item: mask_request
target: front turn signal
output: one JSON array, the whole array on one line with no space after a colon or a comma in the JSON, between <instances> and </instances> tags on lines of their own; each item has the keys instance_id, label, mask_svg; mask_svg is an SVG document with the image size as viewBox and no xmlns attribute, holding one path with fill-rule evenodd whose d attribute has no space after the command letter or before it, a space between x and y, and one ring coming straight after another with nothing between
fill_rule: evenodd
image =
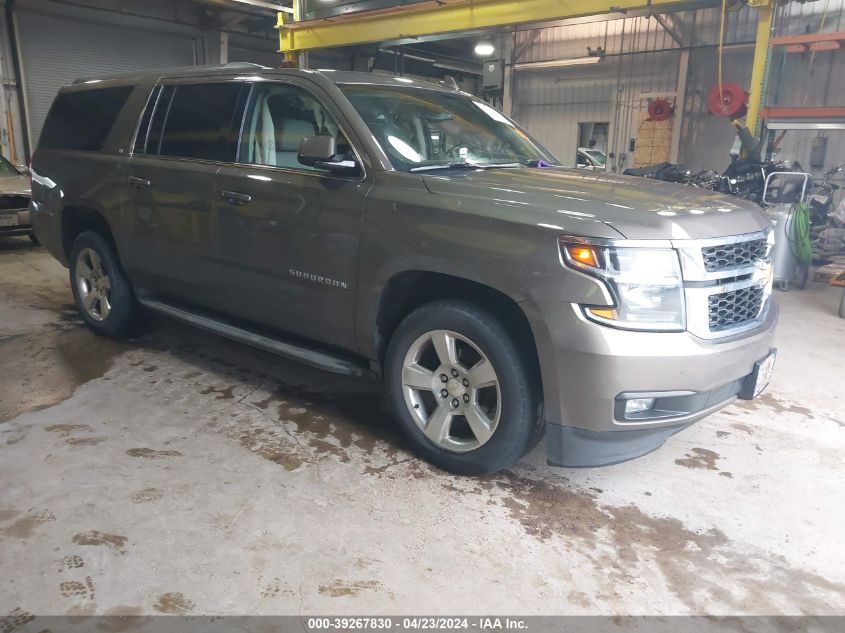
<instances>
[{"instance_id":1,"label":"front turn signal","mask_svg":"<svg viewBox=\"0 0 845 633\"><path fill-rule=\"evenodd\" d=\"M567 254L572 261L576 263L594 268L598 268L598 260L595 251L593 247L580 244L566 244L565 247Z\"/></svg>"}]
</instances>

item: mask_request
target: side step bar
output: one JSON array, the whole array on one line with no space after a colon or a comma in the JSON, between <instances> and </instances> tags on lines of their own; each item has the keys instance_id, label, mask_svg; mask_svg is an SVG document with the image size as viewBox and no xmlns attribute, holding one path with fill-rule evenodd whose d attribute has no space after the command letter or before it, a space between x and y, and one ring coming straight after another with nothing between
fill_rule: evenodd
<instances>
[{"instance_id":1,"label":"side step bar","mask_svg":"<svg viewBox=\"0 0 845 633\"><path fill-rule=\"evenodd\" d=\"M147 308L232 340L244 343L262 350L298 361L316 368L338 374L370 378L374 377L375 373L363 363L359 363L325 352L290 343L249 331L224 321L185 310L164 302L146 297L139 297L138 301Z\"/></svg>"}]
</instances>

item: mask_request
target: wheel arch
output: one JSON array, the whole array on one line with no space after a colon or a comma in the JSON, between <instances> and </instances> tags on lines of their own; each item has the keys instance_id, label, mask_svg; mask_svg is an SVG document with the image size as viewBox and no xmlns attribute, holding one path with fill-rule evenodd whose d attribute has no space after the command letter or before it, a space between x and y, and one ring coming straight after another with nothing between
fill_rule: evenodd
<instances>
[{"instance_id":1,"label":"wheel arch","mask_svg":"<svg viewBox=\"0 0 845 633\"><path fill-rule=\"evenodd\" d=\"M81 204L70 204L63 208L61 214L61 238L62 250L66 261L69 261L71 248L76 237L84 231L95 231L111 242L115 247L115 240L113 231L104 214L92 206Z\"/></svg>"},{"instance_id":2,"label":"wheel arch","mask_svg":"<svg viewBox=\"0 0 845 633\"><path fill-rule=\"evenodd\" d=\"M526 312L533 313L527 301L518 302L508 294L483 282L444 273L421 269L411 269L395 273L386 282L380 292L374 314L371 345L378 362L382 364L390 340L402 320L417 308L436 300L451 299L466 301L484 307L500 319L515 338L542 390L542 377L535 335L529 316Z\"/></svg>"}]
</instances>

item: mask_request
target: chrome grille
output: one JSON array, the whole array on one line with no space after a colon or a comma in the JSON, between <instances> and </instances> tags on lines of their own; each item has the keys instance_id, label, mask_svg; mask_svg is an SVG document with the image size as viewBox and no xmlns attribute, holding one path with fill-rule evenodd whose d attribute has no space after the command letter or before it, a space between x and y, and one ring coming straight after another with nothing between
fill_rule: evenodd
<instances>
[{"instance_id":1,"label":"chrome grille","mask_svg":"<svg viewBox=\"0 0 845 633\"><path fill-rule=\"evenodd\" d=\"M701 250L706 272L714 272L727 271L752 265L767 256L767 243L766 238L704 247Z\"/></svg>"},{"instance_id":2,"label":"chrome grille","mask_svg":"<svg viewBox=\"0 0 845 633\"><path fill-rule=\"evenodd\" d=\"M759 286L751 286L741 289L712 295L708 298L709 310L709 328L711 332L718 332L739 327L758 318L763 304L764 296L764 288Z\"/></svg>"}]
</instances>

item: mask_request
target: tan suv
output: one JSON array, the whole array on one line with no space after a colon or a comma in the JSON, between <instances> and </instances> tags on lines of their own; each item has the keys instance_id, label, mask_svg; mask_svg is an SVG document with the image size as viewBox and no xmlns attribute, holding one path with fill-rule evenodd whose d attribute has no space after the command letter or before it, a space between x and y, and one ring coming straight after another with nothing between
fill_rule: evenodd
<instances>
[{"instance_id":1,"label":"tan suv","mask_svg":"<svg viewBox=\"0 0 845 633\"><path fill-rule=\"evenodd\" d=\"M52 106L34 159L32 215L37 234L48 250L70 268L70 280L81 315L97 333L124 335L147 308L326 370L379 378L400 424L422 457L457 473L485 473L507 467L525 454L545 431L549 462L571 466L594 466L626 460L658 447L668 436L738 398L752 398L768 383L774 359L772 336L777 311L772 300L770 225L755 204L701 190L604 172L566 169L513 121L475 96L403 77L231 65L87 80L62 89Z\"/></svg>"}]
</instances>

